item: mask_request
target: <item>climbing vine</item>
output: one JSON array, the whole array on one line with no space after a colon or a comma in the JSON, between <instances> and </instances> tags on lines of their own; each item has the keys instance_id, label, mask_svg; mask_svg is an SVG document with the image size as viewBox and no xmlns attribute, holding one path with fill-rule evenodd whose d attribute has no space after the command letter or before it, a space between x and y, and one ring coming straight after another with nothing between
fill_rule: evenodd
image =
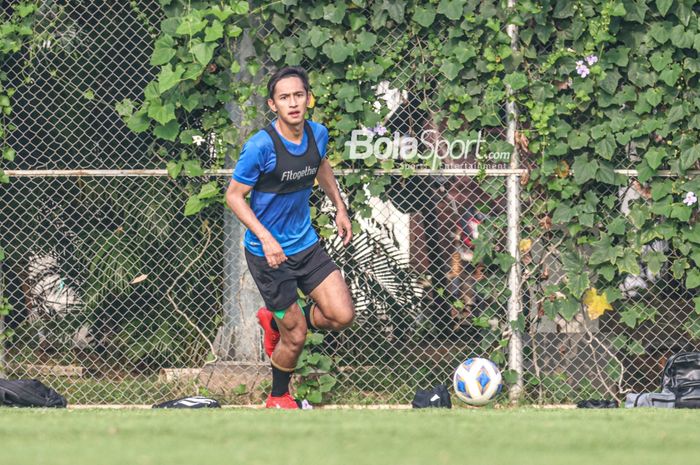
<instances>
[{"instance_id":1,"label":"climbing vine","mask_svg":"<svg viewBox=\"0 0 700 465\"><path fill-rule=\"evenodd\" d=\"M20 1L10 9L2 12L0 18L0 62L5 63L9 57L21 51L31 40L36 39L33 27L34 23L34 14L38 8L38 2ZM0 70L0 109L1 113L0 128L0 142L2 155L0 159L0 185L10 183L10 178L3 169L7 163L14 161L16 152L7 142L7 136L17 128L8 120L12 112L12 98L15 92L15 88L7 87L8 81L6 73ZM7 298L1 295L5 284L0 279L0 319L9 314L12 309ZM11 330L0 331L0 342L12 335ZM0 263L5 260L4 250L0 241Z\"/></svg>"},{"instance_id":2,"label":"climbing vine","mask_svg":"<svg viewBox=\"0 0 700 465\"><path fill-rule=\"evenodd\" d=\"M523 63L520 72L524 85L514 96L521 110L522 154L534 160L525 193L534 215L522 225L526 243L520 245L526 264L527 285L541 290L536 312L551 318L562 317L568 321L583 314L590 319L597 319L606 312L616 311L620 323L631 330L658 317L659 309L635 299L642 286L651 286L664 271L666 278L656 286L668 286L666 293L678 301L662 304L667 308L687 302L696 310L683 317L682 327L691 340L700 338L700 298L695 296L700 285L700 241L697 197L700 181L693 173L700 159L698 92L700 38L697 7L693 1L614 1L594 1L518 2ZM538 241L556 244L562 269L561 279L551 280L547 259L533 260L532 243ZM635 338L620 334L613 342L613 348L628 354L645 354L645 348ZM620 168L637 170L633 179L614 170ZM616 367L608 372L621 379Z\"/></svg>"},{"instance_id":3,"label":"climbing vine","mask_svg":"<svg viewBox=\"0 0 700 465\"><path fill-rule=\"evenodd\" d=\"M516 144L526 175L520 178L528 214L523 218L520 248L526 286L537 289L536 314L570 321L583 311L593 320L607 311L619 310L621 321L632 328L654 317L655 313L629 301L620 285L627 277L669 270L675 281L691 292L700 286L700 259L697 198L700 181L690 173L700 161L698 79L700 71L700 35L697 6L690 0L556 0L540 2L518 1L512 10L502 2L467 0L325 2L318 0L288 0L273 2L160 0L165 15L150 58L158 77L146 87L143 102L122 101L117 108L133 132L150 132L161 142L158 148L171 177L189 179L186 215L223 203L222 187L215 179L201 184L198 179L208 169L221 169L227 156L234 161L251 128L261 126L267 69L283 65L303 65L309 70L314 101L313 118L327 126L330 134L329 160L333 166L356 168L339 179L355 214L370 217L369 196L385 196L393 178L376 170L396 169L408 178L419 161L373 156L351 161L347 144L355 128L390 137L384 124L391 106L379 89L405 90L427 116L422 129L436 129L446 136L472 138L480 131L497 131L506 126L505 103L512 98L519 110ZM507 270L515 263L487 234L476 242L475 260ZM694 339L700 337L700 299L694 298L696 312L683 324ZM494 136L482 150L512 151L513 147ZM328 215L314 211L323 236L332 234ZM551 279L548 260L556 256L562 271L560 279ZM517 25L519 38L514 48L505 26ZM639 175L632 181L615 168L635 169ZM639 350L637 341L615 342L633 352ZM523 330L523 318L512 325Z\"/></svg>"}]
</instances>

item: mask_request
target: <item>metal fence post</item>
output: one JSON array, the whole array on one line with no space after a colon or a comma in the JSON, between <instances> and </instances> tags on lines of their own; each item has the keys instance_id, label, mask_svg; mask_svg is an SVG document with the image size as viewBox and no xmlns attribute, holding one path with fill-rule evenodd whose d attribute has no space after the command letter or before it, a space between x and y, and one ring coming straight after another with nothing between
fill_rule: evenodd
<instances>
[{"instance_id":1,"label":"metal fence post","mask_svg":"<svg viewBox=\"0 0 700 465\"><path fill-rule=\"evenodd\" d=\"M229 209L224 208L224 254L223 325L217 338L218 342L217 355L223 360L233 360L239 362L257 362L261 360L260 347L261 341L260 332L256 323L255 312L262 302L256 287L248 271L243 248L243 237L245 228ZM238 54L238 59L242 66L247 57L255 55L252 40L246 35L242 40ZM240 128L243 123L243 113L240 107L232 102L227 107L232 124ZM228 156L224 167L233 171L235 164Z\"/></svg>"},{"instance_id":2,"label":"metal fence post","mask_svg":"<svg viewBox=\"0 0 700 465\"><path fill-rule=\"evenodd\" d=\"M5 355L5 341L0 338L0 377L4 377ZM4 273L1 265L0 267L0 301L1 303L4 296ZM2 335L5 329L4 315L0 315L0 335Z\"/></svg>"},{"instance_id":3,"label":"metal fence post","mask_svg":"<svg viewBox=\"0 0 700 465\"><path fill-rule=\"evenodd\" d=\"M508 280L508 287L511 293L508 302L508 321L510 325L511 334L508 357L508 368L517 372L517 381L510 386L509 397L511 401L517 401L523 391L523 349L522 334L515 324L520 318L522 310L521 293L521 274L519 250L520 194L519 175L512 174L507 177L507 210L508 224L507 243L508 251L515 260L510 270ZM519 161L518 152L515 141L515 135L517 127L517 107L512 98L514 93L510 87L506 85L506 92L508 100L506 104L507 120L507 141L513 145L513 150L509 166L513 169L519 168ZM511 46L512 50L517 50L518 32L517 26L513 24L507 24L507 33L511 40ZM508 8L515 8L515 0L508 0Z\"/></svg>"}]
</instances>

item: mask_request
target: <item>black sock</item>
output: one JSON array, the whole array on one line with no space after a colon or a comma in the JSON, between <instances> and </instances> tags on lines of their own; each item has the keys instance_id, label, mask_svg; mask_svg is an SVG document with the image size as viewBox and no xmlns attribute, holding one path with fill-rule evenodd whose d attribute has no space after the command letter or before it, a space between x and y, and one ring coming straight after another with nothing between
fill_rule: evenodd
<instances>
[{"instance_id":1,"label":"black sock","mask_svg":"<svg viewBox=\"0 0 700 465\"><path fill-rule=\"evenodd\" d=\"M287 372L279 369L272 365L272 386L271 395L274 397L278 397L283 395L289 391L289 385L291 377L294 372Z\"/></svg>"},{"instance_id":2,"label":"black sock","mask_svg":"<svg viewBox=\"0 0 700 465\"><path fill-rule=\"evenodd\" d=\"M273 330L278 331L279 331L278 325L277 324L276 319L273 315L271 322L271 325L270 325Z\"/></svg>"},{"instance_id":3,"label":"black sock","mask_svg":"<svg viewBox=\"0 0 700 465\"><path fill-rule=\"evenodd\" d=\"M312 324L311 319L311 310L315 303L311 303L303 309L308 330L317 330L317 328Z\"/></svg>"}]
</instances>

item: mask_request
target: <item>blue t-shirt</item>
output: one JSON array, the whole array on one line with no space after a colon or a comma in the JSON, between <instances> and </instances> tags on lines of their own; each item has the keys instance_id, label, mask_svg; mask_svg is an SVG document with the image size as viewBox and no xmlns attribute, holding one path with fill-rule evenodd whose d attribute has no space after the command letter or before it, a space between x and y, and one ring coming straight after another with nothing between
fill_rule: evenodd
<instances>
[{"instance_id":1,"label":"blue t-shirt","mask_svg":"<svg viewBox=\"0 0 700 465\"><path fill-rule=\"evenodd\" d=\"M319 238L311 223L309 199L312 187L295 192L282 194L252 190L250 198L250 207L258 219L279 243L287 257L315 244ZM232 176L236 181L253 187L262 173L272 172L276 164L276 156L272 139L266 131L260 130L244 144ZM321 159L326 156L328 138L328 130L324 125L308 120L316 141ZM296 144L286 139L280 133L280 137L290 155L301 156L306 151L308 143L306 132L304 130L301 144ZM248 229L245 234L244 243L246 249L255 255L265 256L259 239Z\"/></svg>"}]
</instances>

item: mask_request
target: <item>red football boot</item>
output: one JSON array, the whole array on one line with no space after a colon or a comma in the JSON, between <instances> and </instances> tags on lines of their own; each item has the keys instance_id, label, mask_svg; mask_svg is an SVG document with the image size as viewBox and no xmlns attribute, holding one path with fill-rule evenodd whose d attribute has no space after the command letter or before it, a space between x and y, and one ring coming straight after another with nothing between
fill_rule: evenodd
<instances>
[{"instance_id":1,"label":"red football boot","mask_svg":"<svg viewBox=\"0 0 700 465\"><path fill-rule=\"evenodd\" d=\"M274 350L280 339L280 335L279 331L273 329L271 325L273 317L273 313L265 307L261 307L257 313L257 317L259 324L262 328L264 333L263 339L265 352L270 358Z\"/></svg>"},{"instance_id":2,"label":"red football boot","mask_svg":"<svg viewBox=\"0 0 700 465\"><path fill-rule=\"evenodd\" d=\"M266 404L266 408L291 409L299 409L301 408L297 401L288 393L286 393L283 395L278 397L274 397L270 394L267 399Z\"/></svg>"}]
</instances>

